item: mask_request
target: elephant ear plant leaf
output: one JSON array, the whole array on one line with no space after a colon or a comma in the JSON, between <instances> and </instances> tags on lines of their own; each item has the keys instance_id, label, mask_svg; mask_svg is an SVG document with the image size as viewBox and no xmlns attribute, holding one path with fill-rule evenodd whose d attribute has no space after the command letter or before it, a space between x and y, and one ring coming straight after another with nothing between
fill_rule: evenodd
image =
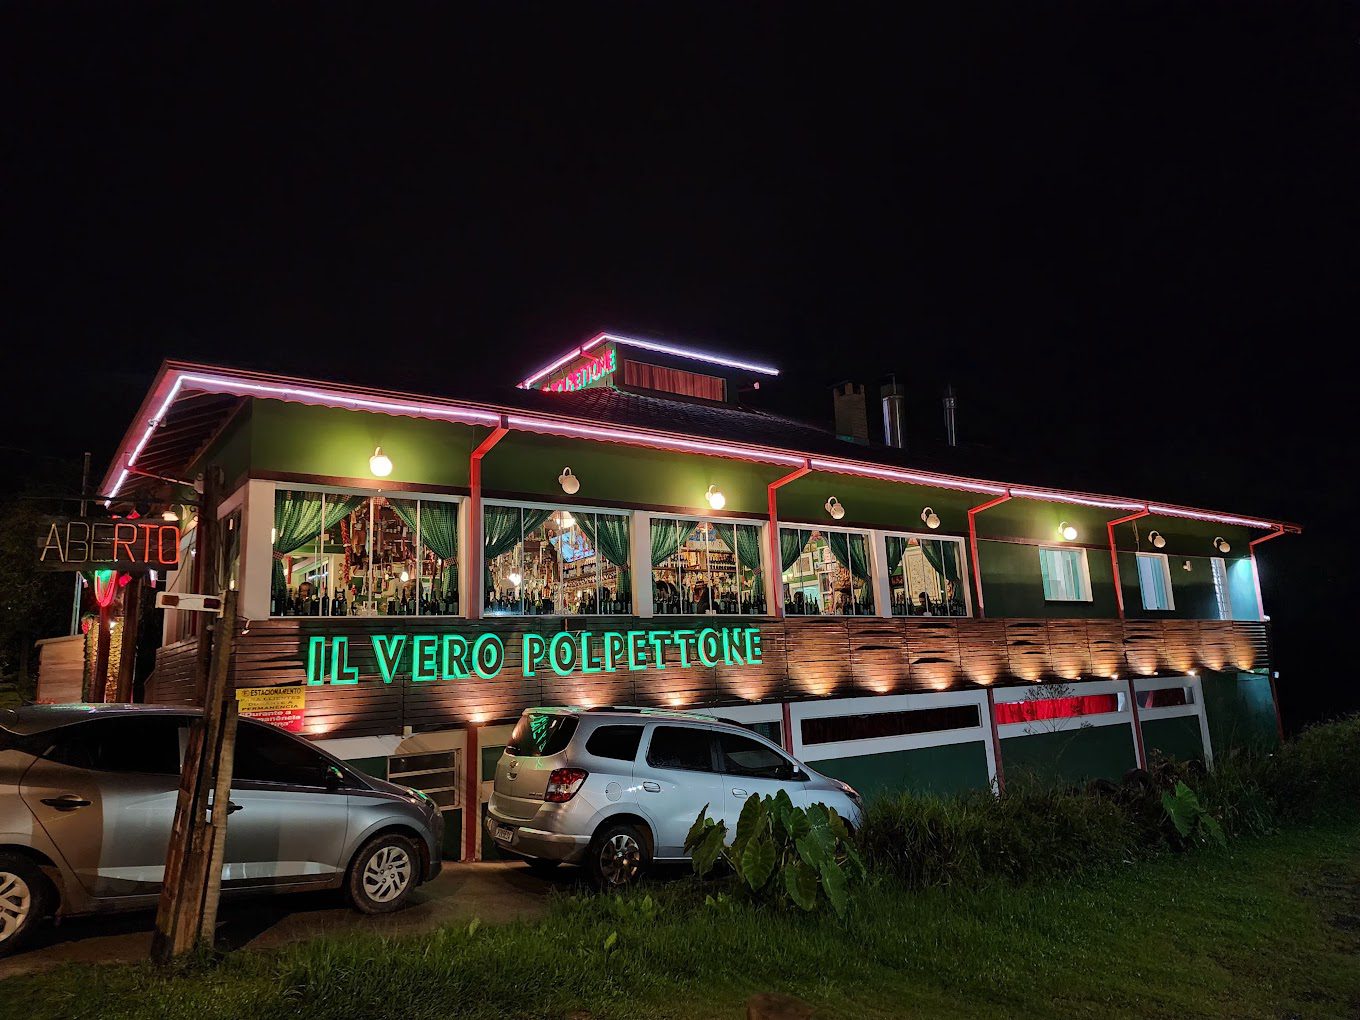
<instances>
[{"instance_id":1,"label":"elephant ear plant leaf","mask_svg":"<svg viewBox=\"0 0 1360 1020\"><path fill-rule=\"evenodd\" d=\"M1178 780L1174 790L1163 793L1162 804L1178 836L1187 845L1206 846L1212 843L1226 848L1226 837L1218 820L1205 808L1201 805L1195 792L1183 782Z\"/></svg>"},{"instance_id":2,"label":"elephant ear plant leaf","mask_svg":"<svg viewBox=\"0 0 1360 1020\"><path fill-rule=\"evenodd\" d=\"M866 878L866 868L851 839L848 827L835 811L820 803L804 809L793 804L787 793L781 791L774 797L750 796L744 804L730 845L726 823L708 818L706 805L688 834L684 848L691 856L696 875L706 877L721 859L730 867L739 885L761 900L792 904L809 912L828 905L840 917L849 910L852 886Z\"/></svg>"}]
</instances>

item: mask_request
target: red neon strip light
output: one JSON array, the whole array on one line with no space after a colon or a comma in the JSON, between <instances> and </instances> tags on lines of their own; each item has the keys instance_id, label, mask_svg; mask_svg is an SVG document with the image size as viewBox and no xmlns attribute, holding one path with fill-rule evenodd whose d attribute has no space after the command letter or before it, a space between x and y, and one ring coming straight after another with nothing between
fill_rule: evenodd
<instances>
[{"instance_id":1,"label":"red neon strip light","mask_svg":"<svg viewBox=\"0 0 1360 1020\"><path fill-rule=\"evenodd\" d=\"M767 505L769 517L769 530L768 543L771 555L771 573L774 584L773 597L769 608L776 618L782 618L784 614L782 594L782 558L779 534L776 490L811 472L811 466L805 462L802 466L790 473L769 483L767 487Z\"/></svg>"},{"instance_id":2,"label":"red neon strip light","mask_svg":"<svg viewBox=\"0 0 1360 1020\"><path fill-rule=\"evenodd\" d=\"M983 591L980 574L980 565L975 518L976 514L1007 501L1012 498L1008 492L989 501L969 509L967 515L969 530L969 539L975 591L977 602L979 618L985 618L985 607Z\"/></svg>"},{"instance_id":3,"label":"red neon strip light","mask_svg":"<svg viewBox=\"0 0 1360 1020\"><path fill-rule=\"evenodd\" d=\"M1114 587L1116 596L1118 615L1122 620L1125 615L1125 609L1122 591L1122 585L1114 532L1115 526L1148 516L1149 512L1145 506L1141 511L1107 522L1107 534L1112 563Z\"/></svg>"},{"instance_id":4,"label":"red neon strip light","mask_svg":"<svg viewBox=\"0 0 1360 1020\"><path fill-rule=\"evenodd\" d=\"M678 347L653 341L604 332L598 334L589 341L575 348L556 361L528 377L519 384L520 388L533 389L545 376L606 341L679 357L772 376L780 375L779 370L772 367L723 357L688 348Z\"/></svg>"}]
</instances>

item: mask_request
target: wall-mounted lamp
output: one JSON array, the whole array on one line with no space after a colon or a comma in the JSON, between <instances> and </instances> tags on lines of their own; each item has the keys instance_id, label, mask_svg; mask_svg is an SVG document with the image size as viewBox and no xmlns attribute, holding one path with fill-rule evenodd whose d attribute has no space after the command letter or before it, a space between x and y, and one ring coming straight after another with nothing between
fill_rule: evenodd
<instances>
[{"instance_id":1,"label":"wall-mounted lamp","mask_svg":"<svg viewBox=\"0 0 1360 1020\"><path fill-rule=\"evenodd\" d=\"M1182 569L1188 572L1192 570L1192 564L1189 559L1185 559L1182 565Z\"/></svg>"},{"instance_id":2,"label":"wall-mounted lamp","mask_svg":"<svg viewBox=\"0 0 1360 1020\"><path fill-rule=\"evenodd\" d=\"M558 481L564 492L569 495L575 495L579 490L580 484L579 480L573 473L570 467L564 467L563 472L558 476Z\"/></svg>"},{"instance_id":3,"label":"wall-mounted lamp","mask_svg":"<svg viewBox=\"0 0 1360 1020\"><path fill-rule=\"evenodd\" d=\"M843 518L845 514L845 509L835 496L830 496L825 504L825 508L828 514L834 519L839 520Z\"/></svg>"},{"instance_id":4,"label":"wall-mounted lamp","mask_svg":"<svg viewBox=\"0 0 1360 1020\"><path fill-rule=\"evenodd\" d=\"M711 484L706 491L705 497L710 507L714 510L722 510L725 506L725 496L722 492L715 484Z\"/></svg>"},{"instance_id":5,"label":"wall-mounted lamp","mask_svg":"<svg viewBox=\"0 0 1360 1020\"><path fill-rule=\"evenodd\" d=\"M1230 543L1221 537L1215 537L1213 540L1213 546L1218 552L1226 554L1232 549Z\"/></svg>"},{"instance_id":6,"label":"wall-mounted lamp","mask_svg":"<svg viewBox=\"0 0 1360 1020\"><path fill-rule=\"evenodd\" d=\"M940 525L940 519L931 507L927 506L923 510L920 516L924 524L930 529L937 529Z\"/></svg>"},{"instance_id":7,"label":"wall-mounted lamp","mask_svg":"<svg viewBox=\"0 0 1360 1020\"><path fill-rule=\"evenodd\" d=\"M1165 547L1166 543L1166 539L1159 532L1155 530L1149 533L1148 538L1151 544L1156 548L1160 549Z\"/></svg>"},{"instance_id":8,"label":"wall-mounted lamp","mask_svg":"<svg viewBox=\"0 0 1360 1020\"><path fill-rule=\"evenodd\" d=\"M375 452L369 459L370 470L373 475L379 477L386 477L390 475L393 469L393 464L390 458L384 454L380 446L375 448Z\"/></svg>"},{"instance_id":9,"label":"wall-mounted lamp","mask_svg":"<svg viewBox=\"0 0 1360 1020\"><path fill-rule=\"evenodd\" d=\"M1078 536L1078 529L1067 521L1063 521L1059 524L1058 531L1063 540L1068 541L1074 541Z\"/></svg>"}]
</instances>

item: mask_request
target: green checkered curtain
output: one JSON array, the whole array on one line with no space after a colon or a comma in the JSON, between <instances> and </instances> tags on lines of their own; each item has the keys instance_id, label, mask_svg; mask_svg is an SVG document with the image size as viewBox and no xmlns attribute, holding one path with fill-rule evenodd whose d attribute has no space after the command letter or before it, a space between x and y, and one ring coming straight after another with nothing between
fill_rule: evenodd
<instances>
[{"instance_id":1,"label":"green checkered curtain","mask_svg":"<svg viewBox=\"0 0 1360 1020\"><path fill-rule=\"evenodd\" d=\"M781 564L781 571L786 572L798 559L811 537L809 533L798 530L781 529L780 534Z\"/></svg>"},{"instance_id":2,"label":"green checkered curtain","mask_svg":"<svg viewBox=\"0 0 1360 1020\"><path fill-rule=\"evenodd\" d=\"M925 539L920 541L926 559L942 579L956 582L960 581L958 560L955 543L938 540L931 540Z\"/></svg>"},{"instance_id":3,"label":"green checkered curtain","mask_svg":"<svg viewBox=\"0 0 1360 1020\"><path fill-rule=\"evenodd\" d=\"M552 515L553 511L510 506L490 505L485 507L484 518L484 595L492 589L494 581L490 565L492 560L508 551L521 541L524 535L531 533L539 527Z\"/></svg>"},{"instance_id":4,"label":"green checkered curtain","mask_svg":"<svg viewBox=\"0 0 1360 1020\"><path fill-rule=\"evenodd\" d=\"M277 489L275 503L275 531L272 591L276 607L289 597L283 558L312 541L320 542L321 535L359 507L369 497L357 495L325 495L323 520L323 494Z\"/></svg>"},{"instance_id":5,"label":"green checkered curtain","mask_svg":"<svg viewBox=\"0 0 1360 1020\"><path fill-rule=\"evenodd\" d=\"M415 501L389 500L388 504L402 521L414 533L418 532L422 549L430 549L440 561L447 561L434 581L437 588L445 592L457 590L457 503L420 500L418 521Z\"/></svg>"},{"instance_id":6,"label":"green checkered curtain","mask_svg":"<svg viewBox=\"0 0 1360 1020\"><path fill-rule=\"evenodd\" d=\"M752 525L737 525L735 529L735 545L739 567L753 571L752 591L759 591L761 584L761 568L760 527Z\"/></svg>"},{"instance_id":7,"label":"green checkered curtain","mask_svg":"<svg viewBox=\"0 0 1360 1020\"><path fill-rule=\"evenodd\" d=\"M688 531L682 522L666 519L652 519L650 530L651 552L652 565L656 567L679 550Z\"/></svg>"},{"instance_id":8,"label":"green checkered curtain","mask_svg":"<svg viewBox=\"0 0 1360 1020\"><path fill-rule=\"evenodd\" d=\"M611 564L619 568L618 598L625 598L631 590L629 565L630 559L629 527L627 517L613 514L573 514L574 519L594 548Z\"/></svg>"}]
</instances>

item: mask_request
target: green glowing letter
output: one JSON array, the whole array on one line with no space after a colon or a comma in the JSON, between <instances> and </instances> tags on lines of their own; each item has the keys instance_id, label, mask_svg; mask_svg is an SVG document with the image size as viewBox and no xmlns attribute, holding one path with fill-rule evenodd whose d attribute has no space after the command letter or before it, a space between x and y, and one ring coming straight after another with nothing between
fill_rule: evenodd
<instances>
[{"instance_id":1,"label":"green glowing letter","mask_svg":"<svg viewBox=\"0 0 1360 1020\"><path fill-rule=\"evenodd\" d=\"M629 671L640 671L646 669L646 651L645 647L646 636L645 632L629 630L627 634L627 654Z\"/></svg>"},{"instance_id":2,"label":"green glowing letter","mask_svg":"<svg viewBox=\"0 0 1360 1020\"><path fill-rule=\"evenodd\" d=\"M706 667L715 667L718 663L718 659L721 652L721 643L717 629L708 628L698 632L696 642L697 653L701 664Z\"/></svg>"},{"instance_id":3,"label":"green glowing letter","mask_svg":"<svg viewBox=\"0 0 1360 1020\"><path fill-rule=\"evenodd\" d=\"M603 671L601 662L598 657L592 658L591 638L593 632L582 631L579 638L580 654L579 658L581 673L586 674L597 674Z\"/></svg>"},{"instance_id":4,"label":"green glowing letter","mask_svg":"<svg viewBox=\"0 0 1360 1020\"><path fill-rule=\"evenodd\" d=\"M443 638L441 678L445 680L460 679L467 679L469 675L467 660L468 654L468 645L466 639L460 634L445 634Z\"/></svg>"},{"instance_id":5,"label":"green glowing letter","mask_svg":"<svg viewBox=\"0 0 1360 1020\"><path fill-rule=\"evenodd\" d=\"M505 652L503 643L499 637L494 634L482 634L473 644L472 651L473 667L478 676L484 679L495 679L503 664Z\"/></svg>"},{"instance_id":6,"label":"green glowing letter","mask_svg":"<svg viewBox=\"0 0 1360 1020\"><path fill-rule=\"evenodd\" d=\"M332 638L332 661L331 684L340 685L356 684L358 680L358 669L348 665L348 638L343 636Z\"/></svg>"},{"instance_id":7,"label":"green glowing letter","mask_svg":"<svg viewBox=\"0 0 1360 1020\"><path fill-rule=\"evenodd\" d=\"M555 673L560 676L569 676L576 663L577 653L574 635L568 632L561 632L553 636L549 645L549 659Z\"/></svg>"},{"instance_id":8,"label":"green glowing letter","mask_svg":"<svg viewBox=\"0 0 1360 1020\"><path fill-rule=\"evenodd\" d=\"M694 630L678 629L672 632L672 638L679 651L680 663L681 668L687 668L692 664L689 655L689 644L687 639L695 635Z\"/></svg>"},{"instance_id":9,"label":"green glowing letter","mask_svg":"<svg viewBox=\"0 0 1360 1020\"><path fill-rule=\"evenodd\" d=\"M626 641L624 633L609 631L602 634L603 656L603 669L607 672L614 672L619 668L625 656Z\"/></svg>"},{"instance_id":10,"label":"green glowing letter","mask_svg":"<svg viewBox=\"0 0 1360 1020\"><path fill-rule=\"evenodd\" d=\"M722 651L725 664L730 665L746 665L745 661L741 657L741 648L744 632L744 628L724 628L722 632Z\"/></svg>"},{"instance_id":11,"label":"green glowing letter","mask_svg":"<svg viewBox=\"0 0 1360 1020\"><path fill-rule=\"evenodd\" d=\"M524 633L522 647L522 668L523 676L527 678L536 676L536 667L544 660L547 650L547 643L541 635L533 633Z\"/></svg>"},{"instance_id":12,"label":"green glowing letter","mask_svg":"<svg viewBox=\"0 0 1360 1020\"><path fill-rule=\"evenodd\" d=\"M658 631L647 633L647 640L652 645L654 652L654 668L660 669L664 667L664 645L672 639L669 632Z\"/></svg>"},{"instance_id":13,"label":"green glowing letter","mask_svg":"<svg viewBox=\"0 0 1360 1020\"><path fill-rule=\"evenodd\" d=\"M372 635L371 640L380 673L385 683L392 683L400 667L406 641L406 635Z\"/></svg>"},{"instance_id":14,"label":"green glowing letter","mask_svg":"<svg viewBox=\"0 0 1360 1020\"><path fill-rule=\"evenodd\" d=\"M746 628L745 635L746 652L749 663L753 665L759 665L762 661L761 634L759 628Z\"/></svg>"},{"instance_id":15,"label":"green glowing letter","mask_svg":"<svg viewBox=\"0 0 1360 1020\"><path fill-rule=\"evenodd\" d=\"M437 661L439 637L435 635L419 635L412 638L412 665L411 676L412 682L421 682L438 680Z\"/></svg>"},{"instance_id":16,"label":"green glowing letter","mask_svg":"<svg viewBox=\"0 0 1360 1020\"><path fill-rule=\"evenodd\" d=\"M325 648L326 638L321 636L314 636L309 639L307 665L307 684L311 686L317 686L326 684L325 673Z\"/></svg>"}]
</instances>

